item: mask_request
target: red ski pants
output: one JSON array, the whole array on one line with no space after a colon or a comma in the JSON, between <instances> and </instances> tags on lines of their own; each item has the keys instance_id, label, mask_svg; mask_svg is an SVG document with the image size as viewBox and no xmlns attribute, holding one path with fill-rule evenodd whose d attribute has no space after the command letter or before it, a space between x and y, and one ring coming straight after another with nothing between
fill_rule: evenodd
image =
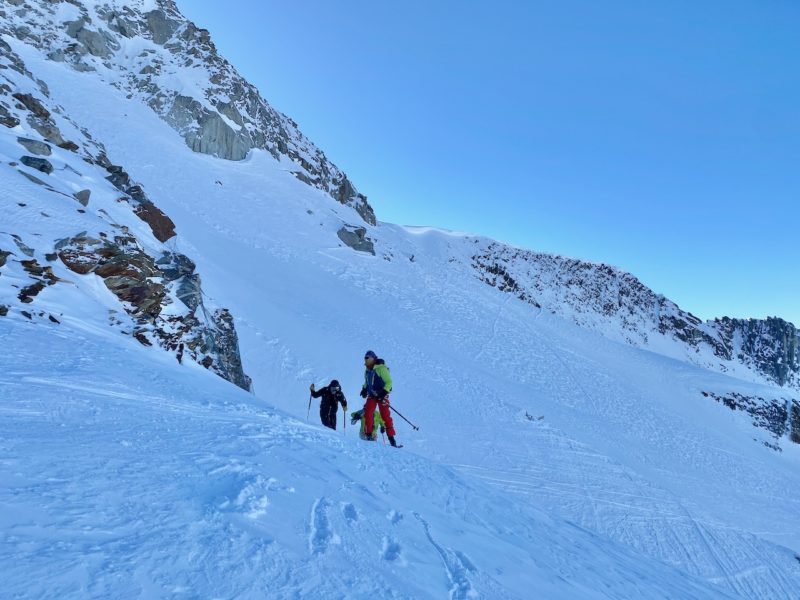
<instances>
[{"instance_id":1,"label":"red ski pants","mask_svg":"<svg viewBox=\"0 0 800 600\"><path fill-rule=\"evenodd\" d=\"M393 426L393 422L389 406L389 397L388 395L381 401L373 397L368 397L364 408L365 429L365 433L368 437L373 431L374 427L374 412L377 406L384 423L388 436L395 437L395 430Z\"/></svg>"}]
</instances>

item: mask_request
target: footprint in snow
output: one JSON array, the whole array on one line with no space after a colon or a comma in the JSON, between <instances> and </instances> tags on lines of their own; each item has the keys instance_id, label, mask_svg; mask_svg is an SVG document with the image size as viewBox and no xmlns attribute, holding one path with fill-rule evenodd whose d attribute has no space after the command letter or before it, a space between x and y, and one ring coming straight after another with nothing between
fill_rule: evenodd
<instances>
[{"instance_id":1,"label":"footprint in snow","mask_svg":"<svg viewBox=\"0 0 800 600\"><path fill-rule=\"evenodd\" d=\"M310 521L309 548L312 555L317 555L326 552L328 548L331 544L337 545L341 543L341 539L334 532L331 527L328 515L331 503L324 497L317 500L312 507Z\"/></svg>"},{"instance_id":2,"label":"footprint in snow","mask_svg":"<svg viewBox=\"0 0 800 600\"><path fill-rule=\"evenodd\" d=\"M393 525L399 523L403 518L402 514L394 510L390 510L386 517Z\"/></svg>"},{"instance_id":3,"label":"footprint in snow","mask_svg":"<svg viewBox=\"0 0 800 600\"><path fill-rule=\"evenodd\" d=\"M342 513L347 522L352 524L357 522L359 518L358 512L353 504L349 503L342 503L341 506Z\"/></svg>"},{"instance_id":4,"label":"footprint in snow","mask_svg":"<svg viewBox=\"0 0 800 600\"><path fill-rule=\"evenodd\" d=\"M261 477L257 477L253 483L245 485L239 493L234 503L237 508L248 518L255 520L266 514L269 503L268 496L263 493L265 488Z\"/></svg>"},{"instance_id":5,"label":"footprint in snow","mask_svg":"<svg viewBox=\"0 0 800 600\"><path fill-rule=\"evenodd\" d=\"M388 537L383 537L383 545L381 553L382 558L387 561L394 562L399 560L402 561L402 546L395 540Z\"/></svg>"},{"instance_id":6,"label":"footprint in snow","mask_svg":"<svg viewBox=\"0 0 800 600\"><path fill-rule=\"evenodd\" d=\"M250 519L256 520L266 514L270 503L267 493L270 483L260 476L252 478L237 479L229 478L231 493L226 494L227 498L219 504L219 509L226 512L237 512Z\"/></svg>"}]
</instances>

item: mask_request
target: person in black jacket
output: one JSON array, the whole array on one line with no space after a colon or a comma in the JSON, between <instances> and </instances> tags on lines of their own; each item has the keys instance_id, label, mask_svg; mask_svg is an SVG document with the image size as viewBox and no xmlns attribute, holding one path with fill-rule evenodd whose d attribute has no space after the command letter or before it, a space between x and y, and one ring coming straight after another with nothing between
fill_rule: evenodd
<instances>
[{"instance_id":1,"label":"person in black jacket","mask_svg":"<svg viewBox=\"0 0 800 600\"><path fill-rule=\"evenodd\" d=\"M320 404L320 417L323 425L335 430L337 421L338 404L341 403L346 415L347 406L347 402L345 397L337 380L332 380L329 385L317 391L313 382L310 387L311 394L314 398L318 398L322 397Z\"/></svg>"}]
</instances>

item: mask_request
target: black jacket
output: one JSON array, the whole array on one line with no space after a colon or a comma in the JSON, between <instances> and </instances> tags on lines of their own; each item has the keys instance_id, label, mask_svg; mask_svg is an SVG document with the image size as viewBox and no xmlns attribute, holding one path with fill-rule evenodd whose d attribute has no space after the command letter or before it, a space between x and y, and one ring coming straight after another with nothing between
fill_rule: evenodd
<instances>
[{"instance_id":1,"label":"black jacket","mask_svg":"<svg viewBox=\"0 0 800 600\"><path fill-rule=\"evenodd\" d=\"M338 402L342 404L343 408L347 406L347 402L344 394L340 391L335 392L331 391L330 386L326 386L311 393L314 398L318 398L322 397L321 405L334 405Z\"/></svg>"}]
</instances>

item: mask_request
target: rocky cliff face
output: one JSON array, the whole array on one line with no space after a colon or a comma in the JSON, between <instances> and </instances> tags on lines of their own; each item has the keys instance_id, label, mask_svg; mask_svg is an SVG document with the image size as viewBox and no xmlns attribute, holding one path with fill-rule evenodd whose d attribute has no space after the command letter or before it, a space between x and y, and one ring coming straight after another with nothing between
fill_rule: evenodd
<instances>
[{"instance_id":1,"label":"rocky cliff face","mask_svg":"<svg viewBox=\"0 0 800 600\"><path fill-rule=\"evenodd\" d=\"M771 317L764 320L750 319L732 319L725 317L710 322L725 341L726 357L730 360L738 360L751 367L779 385L800 388L800 331L793 324L776 317Z\"/></svg>"},{"instance_id":2,"label":"rocky cliff face","mask_svg":"<svg viewBox=\"0 0 800 600\"><path fill-rule=\"evenodd\" d=\"M648 288L633 276L610 266L512 248L495 242L483 243L475 239L476 250L471 265L479 279L534 306L568 318L580 325L597 330L612 338L634 345L661 351L665 339L676 356L716 370L726 371L737 365L743 366L768 382L800 391L800 352L798 348L799 331L794 325L778 318L762 320L747 320L724 318L704 322Z\"/></svg>"},{"instance_id":3,"label":"rocky cliff face","mask_svg":"<svg viewBox=\"0 0 800 600\"><path fill-rule=\"evenodd\" d=\"M176 236L174 222L153 203L142 186L132 179L123 165L111 161L102 143L50 102L46 83L37 79L10 46L0 39L0 176L4 182L0 197L4 219L0 239L0 317L13 318L15 314L48 327L58 327L66 313L53 313L53 306L69 305L56 300L81 280L89 290L98 279L119 303L108 315L108 325L148 346L158 346L175 354L177 360L192 359L247 390L251 382L242 369L236 333L230 312L207 301L202 294L200 278L191 259L172 250L165 243ZM81 37L96 50L101 41L87 34Z\"/></svg>"},{"instance_id":4,"label":"rocky cliff face","mask_svg":"<svg viewBox=\"0 0 800 600\"><path fill-rule=\"evenodd\" d=\"M783 451L779 443L785 435L794 443L800 444L800 402L794 399L778 398L766 399L759 396L747 396L734 392L723 394L702 391L702 397L710 398L734 411L740 411L749 415L754 426L765 430L774 438L772 442L764 441L765 445L777 451Z\"/></svg>"},{"instance_id":5,"label":"rocky cliff face","mask_svg":"<svg viewBox=\"0 0 800 600\"><path fill-rule=\"evenodd\" d=\"M79 71L91 71L128 94L138 96L183 136L192 150L231 160L243 160L253 148L266 150L277 158L288 157L294 176L308 184L325 191L342 204L352 206L368 224L376 224L373 209L344 173L328 160L324 153L301 133L296 123L270 106L253 86L241 77L229 63L218 54L208 31L198 28L184 17L173 0L114 0L86 2L75 0L7 0L0 10L0 33L12 36L45 52L51 60L64 62Z\"/></svg>"}]
</instances>

